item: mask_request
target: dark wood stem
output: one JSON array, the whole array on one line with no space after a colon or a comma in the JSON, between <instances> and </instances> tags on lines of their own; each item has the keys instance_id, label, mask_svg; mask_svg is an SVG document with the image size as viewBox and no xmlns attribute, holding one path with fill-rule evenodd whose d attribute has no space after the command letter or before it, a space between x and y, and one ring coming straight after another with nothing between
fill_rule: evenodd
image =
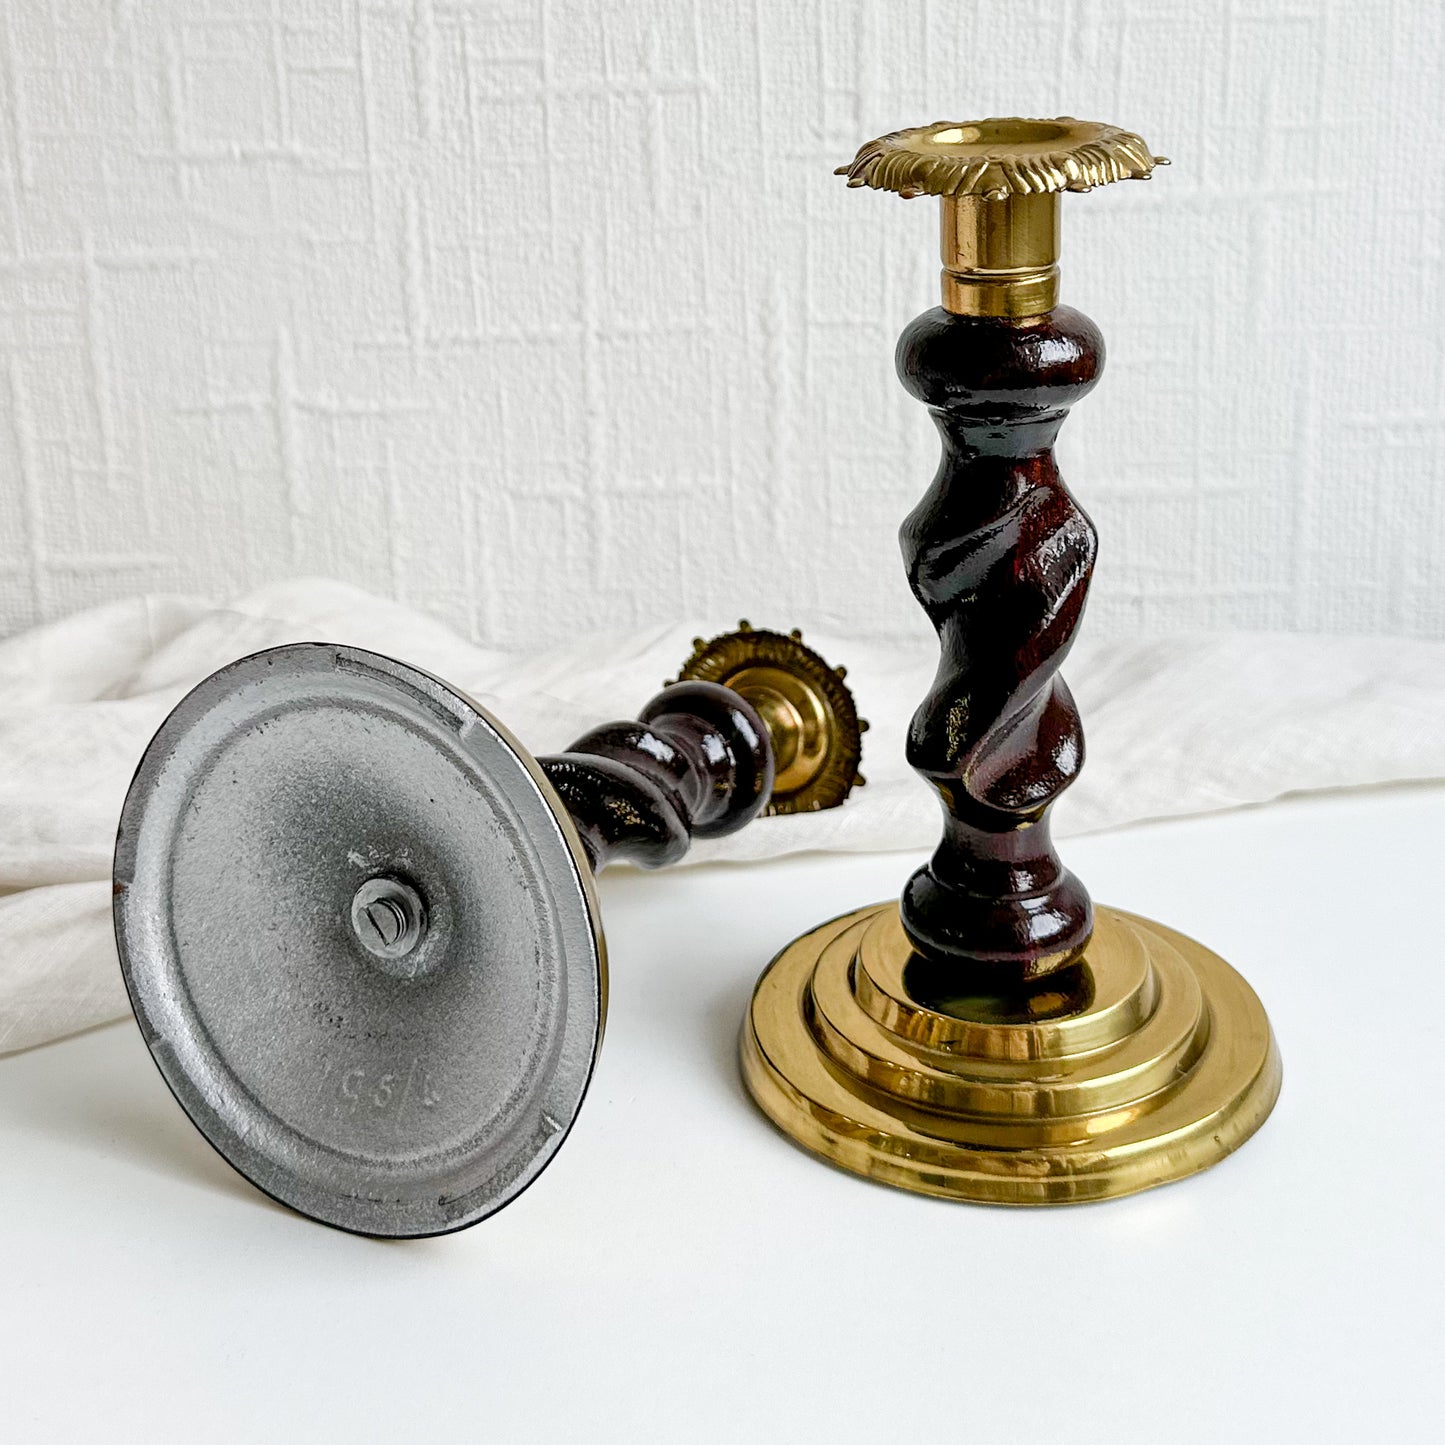
<instances>
[{"instance_id":1,"label":"dark wood stem","mask_svg":"<svg viewBox=\"0 0 1445 1445\"><path fill-rule=\"evenodd\" d=\"M1092 904L1082 884L1062 866L1049 838L1048 808L1080 771L1084 756L1080 716L1058 671L1080 619L1097 549L1096 531L1061 481L1051 447L1069 407L1091 388L1103 364L1103 339L1087 316L1064 307L1023 321L961 316L937 308L914 320L900 339L896 365L907 389L930 407L943 441L942 463L931 488L902 527L901 542L912 589L938 631L942 655L934 685L913 718L908 743L909 762L940 792L945 814L945 834L931 861L910 878L900 902L904 927L919 953L987 986L1009 987L1047 974L1076 960L1092 932Z\"/></svg>"},{"instance_id":2,"label":"dark wood stem","mask_svg":"<svg viewBox=\"0 0 1445 1445\"><path fill-rule=\"evenodd\" d=\"M675 862L685 854L692 839L720 836L737 830L762 813L771 796L775 765L767 731L757 712L738 694L716 683L692 681L672 685L649 701L636 720L610 723L589 731L562 753L538 761L572 817L595 870L619 860L654 869Z\"/></svg>"}]
</instances>

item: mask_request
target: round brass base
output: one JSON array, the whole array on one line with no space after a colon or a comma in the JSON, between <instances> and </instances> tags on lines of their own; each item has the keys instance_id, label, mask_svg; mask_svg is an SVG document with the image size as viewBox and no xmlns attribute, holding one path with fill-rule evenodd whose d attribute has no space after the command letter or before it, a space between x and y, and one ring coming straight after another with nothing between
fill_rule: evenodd
<instances>
[{"instance_id":1,"label":"round brass base","mask_svg":"<svg viewBox=\"0 0 1445 1445\"><path fill-rule=\"evenodd\" d=\"M798 1143L853 1172L915 1192L978 1202L1017 1205L1063 1204L1117 1197L1188 1176L1210 1166L1242 1144L1268 1117L1281 1087L1281 1062L1263 1006L1245 980L1211 950L1162 925L1117 910L1098 908L1094 938L1066 984L1006 1013L997 999L917 1001L923 980L893 902L864 908L813 930L784 949L759 980L742 1033L742 1072L763 1112Z\"/></svg>"}]
</instances>

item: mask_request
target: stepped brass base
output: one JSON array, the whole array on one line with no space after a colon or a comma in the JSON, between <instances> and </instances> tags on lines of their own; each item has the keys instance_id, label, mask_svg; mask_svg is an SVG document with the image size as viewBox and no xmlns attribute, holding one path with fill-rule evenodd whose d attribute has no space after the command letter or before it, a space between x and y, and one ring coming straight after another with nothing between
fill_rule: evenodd
<instances>
[{"instance_id":1,"label":"stepped brass base","mask_svg":"<svg viewBox=\"0 0 1445 1445\"><path fill-rule=\"evenodd\" d=\"M785 948L759 980L742 1035L742 1069L749 1089L766 1114L795 1141L846 1169L914 1192L986 1203L1020 1205L1062 1204L1117 1197L1188 1176L1210 1166L1242 1144L1268 1117L1281 1087L1281 1062L1264 1009L1248 984L1218 956L1192 940L1150 920L1099 907L1095 932L1082 963L1010 1016L996 999L931 999L932 1008L916 1002L928 983L900 925L896 903L867 907L817 928Z\"/></svg>"}]
</instances>

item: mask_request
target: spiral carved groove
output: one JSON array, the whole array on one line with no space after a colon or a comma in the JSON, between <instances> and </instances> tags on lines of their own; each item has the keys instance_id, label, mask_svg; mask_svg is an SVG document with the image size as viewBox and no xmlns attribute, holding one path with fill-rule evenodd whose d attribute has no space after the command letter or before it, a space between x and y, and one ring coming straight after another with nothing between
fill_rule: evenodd
<instances>
[{"instance_id":1,"label":"spiral carved groove","mask_svg":"<svg viewBox=\"0 0 1445 1445\"><path fill-rule=\"evenodd\" d=\"M1096 553L1096 531L1062 483L1051 448L1069 406L1092 386L1102 365L1102 339L1091 321L1066 307L1025 323L931 311L913 322L900 339L897 365L905 386L931 409L944 445L941 466L929 491L903 526L901 540L911 587L939 633L941 659L934 685L913 718L908 745L909 763L939 791L945 811L945 834L932 860L910 878L902 899L903 924L916 949L936 965L953 966L954 986L1009 986L1049 974L1078 958L1091 933L1092 909L1086 889L1060 863L1049 838L1048 809L1081 769L1084 755L1081 722L1059 671L1080 619Z\"/></svg>"},{"instance_id":2,"label":"spiral carved groove","mask_svg":"<svg viewBox=\"0 0 1445 1445\"><path fill-rule=\"evenodd\" d=\"M605 724L588 732L565 752L538 761L574 821L595 871L616 860L654 869L680 860L694 837L722 836L744 826L766 807L773 787L774 761L766 728L755 710L738 694L713 682L691 681L668 686L643 708L637 720Z\"/></svg>"}]
</instances>

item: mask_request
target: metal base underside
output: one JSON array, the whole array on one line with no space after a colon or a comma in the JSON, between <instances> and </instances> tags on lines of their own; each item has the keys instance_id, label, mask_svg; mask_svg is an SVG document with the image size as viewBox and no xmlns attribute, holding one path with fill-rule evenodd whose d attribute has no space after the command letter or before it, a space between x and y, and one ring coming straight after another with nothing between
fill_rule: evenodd
<instances>
[{"instance_id":1,"label":"metal base underside","mask_svg":"<svg viewBox=\"0 0 1445 1445\"><path fill-rule=\"evenodd\" d=\"M399 1238L448 1232L477 1222L515 1198L553 1159L581 1105L600 1039L605 1003L605 956L586 856L574 826L535 762L485 710L423 672L362 649L304 643L249 656L208 677L177 706L149 746L124 803L115 856L114 915L122 971L142 1033L166 1082L200 1131L235 1168L274 1198L315 1219L353 1232Z\"/></svg>"},{"instance_id":2,"label":"metal base underside","mask_svg":"<svg viewBox=\"0 0 1445 1445\"><path fill-rule=\"evenodd\" d=\"M994 1205L1072 1204L1130 1194L1202 1171L1240 1146L1267 1118L1281 1089L1280 1059L1263 1006L1247 983L1214 952L1160 924L1109 908L1098 908L1095 933L1078 972L1074 997L1038 1001L1037 1017L999 1022L985 999L950 1003L946 1012L918 1004L906 984L911 951L893 902L860 909L804 935L778 954L757 985L742 1035L742 1071L762 1111L796 1142L847 1170L915 1192Z\"/></svg>"}]
</instances>

